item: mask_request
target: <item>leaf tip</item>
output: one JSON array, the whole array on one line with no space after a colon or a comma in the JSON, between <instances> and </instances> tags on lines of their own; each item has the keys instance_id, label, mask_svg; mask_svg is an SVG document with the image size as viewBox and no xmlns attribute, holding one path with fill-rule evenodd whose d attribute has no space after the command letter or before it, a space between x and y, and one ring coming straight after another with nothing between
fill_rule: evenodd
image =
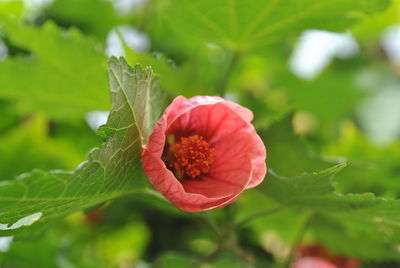
<instances>
[{"instance_id":1,"label":"leaf tip","mask_svg":"<svg viewBox=\"0 0 400 268\"><path fill-rule=\"evenodd\" d=\"M346 167L347 165L347 163L345 162L341 162L343 163L340 163L325 170L325 172L332 174L332 176L336 174Z\"/></svg>"},{"instance_id":2,"label":"leaf tip","mask_svg":"<svg viewBox=\"0 0 400 268\"><path fill-rule=\"evenodd\" d=\"M128 65L126 59L122 56L118 57L114 56L111 56L109 59L108 63L110 67L113 64L120 64L122 63Z\"/></svg>"}]
</instances>

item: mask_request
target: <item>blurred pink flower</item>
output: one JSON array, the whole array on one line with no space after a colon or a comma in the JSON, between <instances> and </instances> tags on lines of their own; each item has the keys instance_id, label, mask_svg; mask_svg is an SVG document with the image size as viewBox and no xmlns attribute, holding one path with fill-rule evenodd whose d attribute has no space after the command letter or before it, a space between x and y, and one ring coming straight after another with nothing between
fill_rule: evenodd
<instances>
[{"instance_id":1,"label":"blurred pink flower","mask_svg":"<svg viewBox=\"0 0 400 268\"><path fill-rule=\"evenodd\" d=\"M343 255L333 254L326 248L322 245L318 244L304 244L299 247L298 254L301 259L295 263L319 263L316 261L321 260L327 262L334 267L345 268L358 268L361 266L361 262L359 259ZM296 266L296 268L306 267L308 266ZM319 266L310 266L310 268L315 267L319 267ZM305 259L305 261L299 261ZM326 266L320 266L325 268Z\"/></svg>"},{"instance_id":2,"label":"blurred pink flower","mask_svg":"<svg viewBox=\"0 0 400 268\"><path fill-rule=\"evenodd\" d=\"M198 96L188 99L178 96L170 105L157 123L142 152L142 159L145 172L153 186L174 204L179 209L192 212L221 208L235 200L246 189L254 187L261 183L266 173L266 150L263 143L250 122L254 118L251 111L235 103L218 97Z\"/></svg>"},{"instance_id":3,"label":"blurred pink flower","mask_svg":"<svg viewBox=\"0 0 400 268\"><path fill-rule=\"evenodd\" d=\"M339 268L328 260L322 258L316 257L303 257L291 265L291 268Z\"/></svg>"}]
</instances>

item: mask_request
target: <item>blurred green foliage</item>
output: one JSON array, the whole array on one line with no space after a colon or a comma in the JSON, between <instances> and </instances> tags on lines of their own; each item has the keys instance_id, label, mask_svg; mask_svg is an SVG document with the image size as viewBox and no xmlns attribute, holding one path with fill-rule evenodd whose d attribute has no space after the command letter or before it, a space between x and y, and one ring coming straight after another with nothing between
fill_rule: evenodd
<instances>
[{"instance_id":1,"label":"blurred green foliage","mask_svg":"<svg viewBox=\"0 0 400 268\"><path fill-rule=\"evenodd\" d=\"M123 1L84 0L53 0L34 5L20 1L0 1L0 49L0 81L0 267L276 267L287 265L295 258L297 247L304 243L320 243L334 253L360 258L365 267L396 267L400 265L400 139L400 130L395 127L400 116L387 100L399 95L382 93L400 91L400 64L391 59L381 40L387 28L400 23L400 0L321 1L317 0L252 0L248 1L174 0ZM262 185L246 192L233 204L224 209L192 214L178 211L148 185L140 166L140 149L166 102L176 95L222 95L251 109L255 116L254 123L267 148L268 175ZM291 71L289 62L305 31L310 29L352 33L359 51L351 57L332 59L314 79L303 79ZM92 111L104 111L112 109L107 123L96 132L87 115ZM154 72L138 67L131 69L123 60L109 59L110 54L125 56L129 65L151 66ZM132 37L132 32L144 34L150 45L136 49L138 38ZM137 90L155 92L150 98L132 98ZM384 144L375 138L376 129L385 139ZM137 81L152 81L147 88ZM148 114L143 113L145 105L152 108ZM108 61L111 92L107 81ZM44 213L37 218L28 218L38 212ZM372 109L374 117L365 113Z\"/></svg>"}]
</instances>

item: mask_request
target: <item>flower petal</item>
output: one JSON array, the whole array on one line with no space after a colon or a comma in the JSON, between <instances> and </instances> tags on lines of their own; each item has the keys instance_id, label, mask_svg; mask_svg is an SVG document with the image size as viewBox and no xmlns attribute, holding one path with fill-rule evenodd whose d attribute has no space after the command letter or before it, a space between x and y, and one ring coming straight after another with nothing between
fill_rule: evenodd
<instances>
[{"instance_id":1,"label":"flower petal","mask_svg":"<svg viewBox=\"0 0 400 268\"><path fill-rule=\"evenodd\" d=\"M199 193L207 197L213 198L235 196L243 191L251 178L251 170L252 168L250 158L246 155L244 155L237 159L229 159L222 165L214 165L214 169L209 172L209 173L202 176L198 179L192 180L186 180L182 181L182 185L187 192L195 193Z\"/></svg>"},{"instance_id":2,"label":"flower petal","mask_svg":"<svg viewBox=\"0 0 400 268\"><path fill-rule=\"evenodd\" d=\"M143 166L147 176L156 189L168 199L177 207L183 210L193 212L206 210L215 208L229 202L231 200L237 196L235 195L213 198L211 197L207 197L199 193L193 193L185 191L184 187L177 179L170 170L167 169L163 161L154 155L145 148L142 152Z\"/></svg>"},{"instance_id":3,"label":"flower petal","mask_svg":"<svg viewBox=\"0 0 400 268\"><path fill-rule=\"evenodd\" d=\"M247 151L250 156L253 168L253 177L247 187L250 188L257 186L262 182L266 174L266 165L265 161L266 157L266 149L261 139L256 132L253 126L233 111L223 102L221 102L211 105L203 105L192 108L192 109L179 117L171 127L170 131L173 132L179 129L188 131L192 130L206 138L214 147L224 139L232 139L239 131L246 132L251 139L246 139L247 145ZM216 159L220 159L220 157L216 157ZM221 158L226 160L226 157Z\"/></svg>"},{"instance_id":4,"label":"flower petal","mask_svg":"<svg viewBox=\"0 0 400 268\"><path fill-rule=\"evenodd\" d=\"M210 105L200 105L195 107L178 117L168 130L169 134L180 131L195 132L205 138L210 143L215 143L219 140L237 131L241 128L245 127L249 124L228 107L221 102Z\"/></svg>"},{"instance_id":5,"label":"flower petal","mask_svg":"<svg viewBox=\"0 0 400 268\"><path fill-rule=\"evenodd\" d=\"M253 176L250 181L246 188L248 189L251 188L255 187L261 183L265 177L267 171L266 162L266 149L263 142L254 129L252 125L251 127L253 132L252 139L253 137L253 143L251 149L250 156L252 164L253 170Z\"/></svg>"},{"instance_id":6,"label":"flower petal","mask_svg":"<svg viewBox=\"0 0 400 268\"><path fill-rule=\"evenodd\" d=\"M159 120L156 124L153 131L149 137L149 142L142 148L149 152L158 157L161 158L163 151L165 143L165 131L167 127L167 118L165 114L159 119Z\"/></svg>"},{"instance_id":7,"label":"flower petal","mask_svg":"<svg viewBox=\"0 0 400 268\"><path fill-rule=\"evenodd\" d=\"M168 127L179 117L194 108L203 105L209 105L214 104L220 102L219 98L207 96L199 96L188 99L185 98L181 96L177 96L173 101L167 108L165 112L165 113L167 117Z\"/></svg>"},{"instance_id":8,"label":"flower petal","mask_svg":"<svg viewBox=\"0 0 400 268\"><path fill-rule=\"evenodd\" d=\"M230 108L237 114L242 117L242 118L248 122L250 122L253 120L254 116L252 112L248 109L234 102L226 100L223 99L223 103Z\"/></svg>"}]
</instances>

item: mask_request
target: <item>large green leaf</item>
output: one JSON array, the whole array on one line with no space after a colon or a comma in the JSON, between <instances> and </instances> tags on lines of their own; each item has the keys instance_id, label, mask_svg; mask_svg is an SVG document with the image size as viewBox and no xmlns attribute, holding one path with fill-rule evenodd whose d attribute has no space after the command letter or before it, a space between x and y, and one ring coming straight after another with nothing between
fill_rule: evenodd
<instances>
[{"instance_id":1,"label":"large green leaf","mask_svg":"<svg viewBox=\"0 0 400 268\"><path fill-rule=\"evenodd\" d=\"M312 228L321 234L319 238L337 253L353 255L367 259L399 259L398 246L400 239L400 216L398 212L400 208L400 200L386 199L377 197L369 193L344 195L335 193L335 189L330 180L339 171L346 165L340 164L317 173L312 173L290 178L280 176L273 174L269 176L268 182L263 185L267 194L284 206L289 206L311 212L315 216L310 219ZM326 238L326 234L336 234L344 231L346 235L342 234L341 239ZM343 243L344 236L349 246L340 247L338 243ZM362 250L356 247L357 244L363 244Z\"/></svg>"},{"instance_id":2,"label":"large green leaf","mask_svg":"<svg viewBox=\"0 0 400 268\"><path fill-rule=\"evenodd\" d=\"M36 170L30 173L24 174L13 180L4 181L0 187L0 234L11 234L27 228L25 225L29 225L38 219L42 224L49 220L62 216L74 211L127 194L135 192L148 192L147 182L143 174L140 158L141 149L149 134L151 128L163 107L159 104L161 97L151 69L141 69L138 65L133 69L129 67L124 59L111 58L109 65L109 73L111 89L112 109L107 124L107 129L112 129L113 133L102 146L91 151L86 162L83 162L74 172ZM41 225L37 223L32 227Z\"/></svg>"},{"instance_id":3,"label":"large green leaf","mask_svg":"<svg viewBox=\"0 0 400 268\"><path fill-rule=\"evenodd\" d=\"M64 31L59 29L54 23L48 22L40 27L25 26L13 19L0 15L0 28L13 45L24 50L29 53L12 56L0 63L0 97L13 100L22 114L33 112L44 112L53 118L82 118L87 111L98 109L108 109L109 105L106 83L106 58L100 45L83 35L75 29Z\"/></svg>"},{"instance_id":4,"label":"large green leaf","mask_svg":"<svg viewBox=\"0 0 400 268\"><path fill-rule=\"evenodd\" d=\"M183 37L186 45L191 38L195 46L196 41L216 43L233 51L255 51L263 53L270 45L284 42L292 34L297 34L305 29L313 28L335 31L343 31L353 23L367 14L382 10L388 4L388 0L361 0L357 1L339 0L326 1L312 0L289 0L285 1L273 0L252 0L248 1L228 0L217 1L207 0L192 1L188 0L171 0L168 7L162 12L158 30L168 29L174 38L170 37L171 41L180 42Z\"/></svg>"},{"instance_id":5,"label":"large green leaf","mask_svg":"<svg viewBox=\"0 0 400 268\"><path fill-rule=\"evenodd\" d=\"M361 172L360 160L370 159L391 162L380 154L375 155L377 150L371 151L366 142L359 136L354 136L355 142L344 136L340 137L340 142L332 145L331 152L341 152L328 160L337 161L345 156L349 158L349 167L341 171L346 164L340 164L313 174L309 171L323 169L328 163L322 161L317 152L311 153L298 137L294 136L291 126L291 118L287 118L273 125L262 136L267 144L269 172L258 193L248 192L238 201L243 205L241 220L250 218L248 227L256 233L255 238L263 245L269 249L268 244L271 239L287 249L296 238L298 232L311 215L310 224L308 235L313 234L315 239L329 247L333 252L337 253L357 256L365 259L398 259L398 246L400 239L400 218L397 212L400 207L400 201L396 200L377 197L370 193L358 194L339 194L337 189L343 189L342 183L364 189L369 188L365 185L382 185L386 189L396 182L388 183L392 178L385 173L379 174L380 169L376 171L364 168ZM281 259L285 251L282 249L272 253ZM252 215L257 215L261 211L268 214L264 217L255 219ZM392 159L396 156L397 150L392 150ZM335 185L332 180L334 176L339 185ZM388 155L389 150L381 150ZM263 210L258 206L263 202ZM358 168L358 172L354 172L353 168ZM372 191L378 187L370 187ZM350 174L347 169L353 170Z\"/></svg>"}]
</instances>

